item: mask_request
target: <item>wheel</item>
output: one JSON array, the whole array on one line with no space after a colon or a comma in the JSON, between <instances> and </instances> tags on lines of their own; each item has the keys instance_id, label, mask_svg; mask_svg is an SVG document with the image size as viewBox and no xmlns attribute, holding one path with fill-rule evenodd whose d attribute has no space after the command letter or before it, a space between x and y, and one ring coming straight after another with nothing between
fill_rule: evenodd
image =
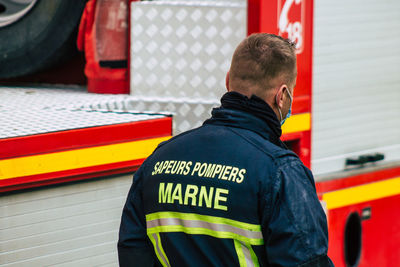
<instances>
[{"instance_id":1,"label":"wheel","mask_svg":"<svg viewBox=\"0 0 400 267\"><path fill-rule=\"evenodd\" d=\"M83 9L85 5L86 0L0 0L0 78L10 78L32 73L51 66L55 63L68 56L71 51L76 50L75 45L77 29Z\"/></svg>"}]
</instances>

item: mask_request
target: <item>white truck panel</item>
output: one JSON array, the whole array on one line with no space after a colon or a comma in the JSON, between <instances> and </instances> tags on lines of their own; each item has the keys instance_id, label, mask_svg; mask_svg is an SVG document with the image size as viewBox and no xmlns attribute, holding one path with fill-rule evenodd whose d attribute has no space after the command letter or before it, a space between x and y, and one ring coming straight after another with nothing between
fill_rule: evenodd
<instances>
[{"instance_id":1,"label":"white truck panel","mask_svg":"<svg viewBox=\"0 0 400 267\"><path fill-rule=\"evenodd\" d=\"M105 264L111 264L116 267L118 263L117 254L117 246L118 232L122 210L129 189L132 182L132 175L121 175L116 177L39 189L25 192L11 194L0 197L0 261L3 266L97 266Z\"/></svg>"},{"instance_id":2,"label":"white truck panel","mask_svg":"<svg viewBox=\"0 0 400 267\"><path fill-rule=\"evenodd\" d=\"M386 161L400 158L400 21L400 2L394 0L382 1L366 1L362 0L350 1L341 0L330 3L323 1L315 1L314 18L314 46L313 89L312 168L315 174L319 174L343 170L346 158L369 153L383 153L386 157Z\"/></svg>"}]
</instances>

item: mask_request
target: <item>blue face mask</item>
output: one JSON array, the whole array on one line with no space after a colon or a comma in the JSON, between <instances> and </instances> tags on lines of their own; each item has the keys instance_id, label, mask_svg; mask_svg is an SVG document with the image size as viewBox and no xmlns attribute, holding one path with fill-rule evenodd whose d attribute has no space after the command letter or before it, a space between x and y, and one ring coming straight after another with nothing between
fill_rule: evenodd
<instances>
[{"instance_id":1,"label":"blue face mask","mask_svg":"<svg viewBox=\"0 0 400 267\"><path fill-rule=\"evenodd\" d=\"M287 88L286 90L290 98L290 107L288 112L286 116L282 121L281 119L281 126L285 123L286 119L287 119L291 116L292 108L293 98L289 90ZM278 110L280 114L280 118L282 119L282 115L281 111L278 106Z\"/></svg>"}]
</instances>

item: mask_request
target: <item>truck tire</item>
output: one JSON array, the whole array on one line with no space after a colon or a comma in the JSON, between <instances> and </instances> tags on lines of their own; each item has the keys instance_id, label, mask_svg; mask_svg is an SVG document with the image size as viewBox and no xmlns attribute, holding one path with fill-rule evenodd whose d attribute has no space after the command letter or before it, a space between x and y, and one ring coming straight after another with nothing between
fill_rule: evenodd
<instances>
[{"instance_id":1,"label":"truck tire","mask_svg":"<svg viewBox=\"0 0 400 267\"><path fill-rule=\"evenodd\" d=\"M70 52L76 50L76 39L77 29L86 1L86 0L70 1L72 0L0 0L0 78L9 78L16 77L35 72L51 66L55 63L66 57ZM22 3L26 4L18 10L14 6ZM7 7L14 9L7 14Z\"/></svg>"}]
</instances>

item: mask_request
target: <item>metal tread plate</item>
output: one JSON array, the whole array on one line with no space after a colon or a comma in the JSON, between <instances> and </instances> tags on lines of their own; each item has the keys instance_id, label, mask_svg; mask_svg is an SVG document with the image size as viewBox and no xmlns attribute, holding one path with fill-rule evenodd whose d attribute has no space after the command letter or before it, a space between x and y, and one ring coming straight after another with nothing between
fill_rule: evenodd
<instances>
[{"instance_id":1,"label":"metal tread plate","mask_svg":"<svg viewBox=\"0 0 400 267\"><path fill-rule=\"evenodd\" d=\"M131 3L131 26L131 95L138 97L174 98L176 102L184 102L188 99L194 99L198 101L217 101L225 91L225 75L229 68L231 57L236 46L246 35L247 28L246 24L247 12L245 1L236 2L216 1L142 1Z\"/></svg>"},{"instance_id":2,"label":"metal tread plate","mask_svg":"<svg viewBox=\"0 0 400 267\"><path fill-rule=\"evenodd\" d=\"M0 139L24 136L75 129L125 123L156 119L165 117L165 115L159 114L147 114L131 112L119 106L110 106L110 103L123 103L125 96L105 95L94 95L75 89L46 89L24 88L0 88ZM107 107L104 109L97 108L103 106Z\"/></svg>"}]
</instances>

